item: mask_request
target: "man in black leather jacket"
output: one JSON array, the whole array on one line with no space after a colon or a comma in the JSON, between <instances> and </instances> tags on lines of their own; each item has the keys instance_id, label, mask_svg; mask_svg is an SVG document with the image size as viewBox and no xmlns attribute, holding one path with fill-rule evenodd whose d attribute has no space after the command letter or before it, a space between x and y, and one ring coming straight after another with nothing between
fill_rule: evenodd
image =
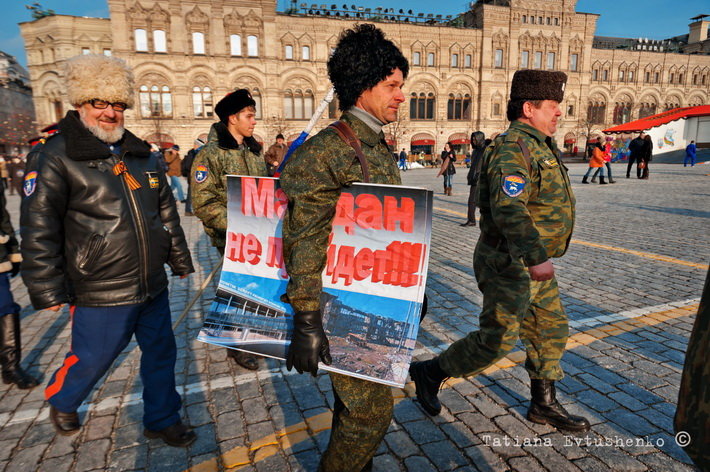
<instances>
[{"instance_id":1,"label":"man in black leather jacket","mask_svg":"<svg viewBox=\"0 0 710 472\"><path fill-rule=\"evenodd\" d=\"M68 98L74 107L59 124L60 132L32 150L24 180L24 198L21 211L22 274L34 308L58 311L68 303L72 314L72 344L63 364L52 376L44 394L50 404L50 418L57 432L63 435L75 434L81 427L76 410L135 334L142 353L140 373L144 387L144 433L147 437L160 438L170 445L184 447L195 441L195 433L182 423L179 415L181 400L175 388L176 343L172 332L165 263L169 264L174 275L185 277L194 270L171 190L164 173L146 143L123 128L124 110L132 105L134 92L132 72L121 59L99 55L84 55L68 60L66 74Z\"/></svg>"}]
</instances>

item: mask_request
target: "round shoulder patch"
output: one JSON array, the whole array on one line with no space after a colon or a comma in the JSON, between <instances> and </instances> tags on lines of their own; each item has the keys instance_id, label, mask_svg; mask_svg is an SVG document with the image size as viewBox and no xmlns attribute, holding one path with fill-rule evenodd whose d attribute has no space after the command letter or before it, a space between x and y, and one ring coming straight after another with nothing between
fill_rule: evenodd
<instances>
[{"instance_id":1,"label":"round shoulder patch","mask_svg":"<svg viewBox=\"0 0 710 472\"><path fill-rule=\"evenodd\" d=\"M517 197L523 192L526 182L524 178L518 175L508 175L503 178L502 187L503 192L510 197Z\"/></svg>"},{"instance_id":2,"label":"round shoulder patch","mask_svg":"<svg viewBox=\"0 0 710 472\"><path fill-rule=\"evenodd\" d=\"M208 175L208 169L206 166L202 165L198 165L195 169L194 178L196 183L201 183L205 181L207 179Z\"/></svg>"},{"instance_id":3,"label":"round shoulder patch","mask_svg":"<svg viewBox=\"0 0 710 472\"><path fill-rule=\"evenodd\" d=\"M25 175L24 180L23 189L25 196L30 196L34 192L36 188L36 184L38 173L35 171L31 171Z\"/></svg>"}]
</instances>

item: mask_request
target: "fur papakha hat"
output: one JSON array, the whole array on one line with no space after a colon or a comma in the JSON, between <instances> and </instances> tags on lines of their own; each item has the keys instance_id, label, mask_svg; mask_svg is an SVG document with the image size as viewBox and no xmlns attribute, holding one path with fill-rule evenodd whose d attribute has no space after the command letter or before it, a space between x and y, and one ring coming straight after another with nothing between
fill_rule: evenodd
<instances>
[{"instance_id":1,"label":"fur papakha hat","mask_svg":"<svg viewBox=\"0 0 710 472\"><path fill-rule=\"evenodd\" d=\"M126 103L129 108L134 105L134 80L132 71L125 61L116 57L94 54L74 56L67 60L65 67L65 80L69 102L74 106L79 106L93 99L101 99L112 103L119 102Z\"/></svg>"},{"instance_id":2,"label":"fur papakha hat","mask_svg":"<svg viewBox=\"0 0 710 472\"><path fill-rule=\"evenodd\" d=\"M510 98L512 100L554 100L562 103L564 96L564 92L567 76L564 72L552 71L532 70L526 69L516 71L512 80Z\"/></svg>"},{"instance_id":3,"label":"fur papakha hat","mask_svg":"<svg viewBox=\"0 0 710 472\"><path fill-rule=\"evenodd\" d=\"M215 107L215 112L223 123L226 123L229 116L238 113L243 109L247 107L255 107L256 103L252 97L251 93L246 89L238 89L228 94L217 103Z\"/></svg>"}]
</instances>

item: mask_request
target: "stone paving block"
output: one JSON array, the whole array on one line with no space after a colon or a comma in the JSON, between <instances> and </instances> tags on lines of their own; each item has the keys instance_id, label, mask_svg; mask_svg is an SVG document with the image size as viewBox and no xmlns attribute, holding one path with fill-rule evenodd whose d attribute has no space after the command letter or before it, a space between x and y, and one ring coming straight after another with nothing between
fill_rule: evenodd
<instances>
[{"instance_id":1,"label":"stone paving block","mask_svg":"<svg viewBox=\"0 0 710 472\"><path fill-rule=\"evenodd\" d=\"M121 449L114 449L111 453L107 465L107 472L121 472L127 470L142 469L146 467L148 452L148 446L147 443L132 447Z\"/></svg>"},{"instance_id":2,"label":"stone paving block","mask_svg":"<svg viewBox=\"0 0 710 472\"><path fill-rule=\"evenodd\" d=\"M647 408L649 406L626 393L617 391L609 394L610 399L611 398L619 404L630 410L635 411L639 411Z\"/></svg>"},{"instance_id":3,"label":"stone paving block","mask_svg":"<svg viewBox=\"0 0 710 472\"><path fill-rule=\"evenodd\" d=\"M405 423L411 421L418 421L427 418L427 414L421 409L417 402L413 401L404 401L395 405L394 410L394 418L400 423Z\"/></svg>"},{"instance_id":4,"label":"stone paving block","mask_svg":"<svg viewBox=\"0 0 710 472\"><path fill-rule=\"evenodd\" d=\"M574 465L584 472L608 472L613 470L597 459L592 457L587 457L574 461Z\"/></svg>"},{"instance_id":5,"label":"stone paving block","mask_svg":"<svg viewBox=\"0 0 710 472\"><path fill-rule=\"evenodd\" d=\"M270 435L274 434L275 431L273 425L270 421L264 421L264 422L253 424L247 426L247 435L248 441L252 444L259 441L263 438Z\"/></svg>"},{"instance_id":6,"label":"stone paving block","mask_svg":"<svg viewBox=\"0 0 710 472\"><path fill-rule=\"evenodd\" d=\"M8 439L18 439L22 437L26 432L29 428L30 425L29 422L23 422L4 426L0 431L0 441Z\"/></svg>"},{"instance_id":7,"label":"stone paving block","mask_svg":"<svg viewBox=\"0 0 710 472\"><path fill-rule=\"evenodd\" d=\"M93 417L85 424L86 434L83 439L86 441L90 441L107 438L111 436L116 418L115 416L111 415L107 416Z\"/></svg>"},{"instance_id":8,"label":"stone paving block","mask_svg":"<svg viewBox=\"0 0 710 472\"><path fill-rule=\"evenodd\" d=\"M425 455L435 466L438 471L445 471L454 470L469 463L468 460L457 446L450 441L446 440L422 445L422 449Z\"/></svg>"},{"instance_id":9,"label":"stone paving block","mask_svg":"<svg viewBox=\"0 0 710 472\"><path fill-rule=\"evenodd\" d=\"M28 471L37 469L40 459L47 448L47 444L43 444L17 451L11 457L7 464L6 470L13 471Z\"/></svg>"},{"instance_id":10,"label":"stone paving block","mask_svg":"<svg viewBox=\"0 0 710 472\"><path fill-rule=\"evenodd\" d=\"M317 469L320 459L319 455L312 454L311 452L305 452L288 456L288 462L291 472L310 472Z\"/></svg>"},{"instance_id":11,"label":"stone paving block","mask_svg":"<svg viewBox=\"0 0 710 472\"><path fill-rule=\"evenodd\" d=\"M82 472L97 469L105 469L111 443L110 439L99 439L92 441L84 442L80 444L77 450L75 469L78 472Z\"/></svg>"},{"instance_id":12,"label":"stone paving block","mask_svg":"<svg viewBox=\"0 0 710 472\"><path fill-rule=\"evenodd\" d=\"M394 454L401 459L414 455L421 454L421 452L417 446L405 431L397 431L386 434L385 441Z\"/></svg>"},{"instance_id":13,"label":"stone paving block","mask_svg":"<svg viewBox=\"0 0 710 472\"><path fill-rule=\"evenodd\" d=\"M547 470L541 466L539 462L534 459L530 457L517 457L509 460L509 463L513 471L522 472L544 472Z\"/></svg>"},{"instance_id":14,"label":"stone paving block","mask_svg":"<svg viewBox=\"0 0 710 472\"><path fill-rule=\"evenodd\" d=\"M494 419L495 424L505 433L511 438L515 438L522 441L527 438L533 438L537 435L527 425L513 415L507 415L503 416L500 416Z\"/></svg>"},{"instance_id":15,"label":"stone paving block","mask_svg":"<svg viewBox=\"0 0 710 472\"><path fill-rule=\"evenodd\" d=\"M268 456L261 460L257 460L255 457L255 467L257 471L262 472L281 472L287 469L287 461L285 457L279 452Z\"/></svg>"},{"instance_id":16,"label":"stone paving block","mask_svg":"<svg viewBox=\"0 0 710 472\"><path fill-rule=\"evenodd\" d=\"M137 422L129 425L116 428L114 434L113 441L114 439L114 447L118 449L125 447L131 447L139 444L146 439L143 436L143 426Z\"/></svg>"},{"instance_id":17,"label":"stone paving block","mask_svg":"<svg viewBox=\"0 0 710 472\"><path fill-rule=\"evenodd\" d=\"M149 440L151 441L148 457L148 463L146 468L152 472L173 472L179 470L184 470L188 468L188 457L187 450L183 448L175 448L166 445L162 447L163 442L160 440Z\"/></svg>"},{"instance_id":18,"label":"stone paving block","mask_svg":"<svg viewBox=\"0 0 710 472\"><path fill-rule=\"evenodd\" d=\"M593 375L588 373L576 375L576 378L583 382L597 391L603 394L608 394L617 391L615 387Z\"/></svg>"},{"instance_id":19,"label":"stone paving block","mask_svg":"<svg viewBox=\"0 0 710 472\"><path fill-rule=\"evenodd\" d=\"M480 440L476 434L475 434L461 422L459 421L441 425L440 427L447 437L456 444L456 446L462 449L475 445L480 444Z\"/></svg>"},{"instance_id":20,"label":"stone paving block","mask_svg":"<svg viewBox=\"0 0 710 472\"><path fill-rule=\"evenodd\" d=\"M21 448L26 448L41 444L49 444L52 440L56 433L52 425L48 422L38 422L31 425L27 432L23 437L19 444ZM14 439L13 442L17 442Z\"/></svg>"},{"instance_id":21,"label":"stone paving block","mask_svg":"<svg viewBox=\"0 0 710 472\"><path fill-rule=\"evenodd\" d=\"M629 455L615 448L609 447L590 446L587 450L593 456L605 464L614 471L620 471L639 472L648 470L646 466Z\"/></svg>"},{"instance_id":22,"label":"stone paving block","mask_svg":"<svg viewBox=\"0 0 710 472\"><path fill-rule=\"evenodd\" d=\"M468 447L464 452L470 459L476 470L483 472L507 472L509 469L507 465L490 447L483 445Z\"/></svg>"},{"instance_id":23,"label":"stone paving block","mask_svg":"<svg viewBox=\"0 0 710 472\"><path fill-rule=\"evenodd\" d=\"M652 389L653 393L666 400L669 402L676 402L678 397L679 387L680 382L675 382L671 385L662 386L657 388ZM667 380L671 381L670 379Z\"/></svg>"},{"instance_id":24,"label":"stone paving block","mask_svg":"<svg viewBox=\"0 0 710 472\"><path fill-rule=\"evenodd\" d=\"M489 447L504 460L506 460L512 457L517 457L526 455L525 451L523 451L521 447L523 440L514 436L512 437L506 434L502 434L497 432L491 433L482 433L478 435L484 445Z\"/></svg>"},{"instance_id":25,"label":"stone paving block","mask_svg":"<svg viewBox=\"0 0 710 472\"><path fill-rule=\"evenodd\" d=\"M460 394L455 390L450 388L441 390L438 396L441 403L448 409L450 413L455 414L467 411L474 411L475 409L472 404L468 401Z\"/></svg>"},{"instance_id":26,"label":"stone paving block","mask_svg":"<svg viewBox=\"0 0 710 472\"><path fill-rule=\"evenodd\" d=\"M197 437L196 441L189 447L190 455L199 455L216 452L217 449L216 442L215 426L212 424L207 424L202 426L193 428L194 431Z\"/></svg>"},{"instance_id":27,"label":"stone paving block","mask_svg":"<svg viewBox=\"0 0 710 472\"><path fill-rule=\"evenodd\" d=\"M428 472L434 470L433 464L426 458L422 456L413 456L408 458L404 461L406 472Z\"/></svg>"},{"instance_id":28,"label":"stone paving block","mask_svg":"<svg viewBox=\"0 0 710 472\"><path fill-rule=\"evenodd\" d=\"M236 387L238 394L238 399L243 400L256 397L260 395L260 387L257 378L252 381L237 384ZM238 375L246 373L244 368L238 367L237 370Z\"/></svg>"},{"instance_id":29,"label":"stone paving block","mask_svg":"<svg viewBox=\"0 0 710 472\"><path fill-rule=\"evenodd\" d=\"M268 411L264 402L260 397L244 400L242 403L242 408L247 424L259 423L268 419Z\"/></svg>"},{"instance_id":30,"label":"stone paving block","mask_svg":"<svg viewBox=\"0 0 710 472\"><path fill-rule=\"evenodd\" d=\"M648 454L637 456L636 459L645 464L651 472L693 472L697 469L686 464L679 463L676 461L663 454L657 453Z\"/></svg>"},{"instance_id":31,"label":"stone paving block","mask_svg":"<svg viewBox=\"0 0 710 472\"><path fill-rule=\"evenodd\" d=\"M68 472L72 468L73 462L73 456L66 456L64 457L58 457L46 459L43 459L38 466L35 472ZM0 470L9 470L7 469L3 469L3 465L0 465Z\"/></svg>"},{"instance_id":32,"label":"stone paving block","mask_svg":"<svg viewBox=\"0 0 710 472\"><path fill-rule=\"evenodd\" d=\"M624 383L618 385L619 389L629 394L633 398L646 404L653 405L663 400L653 393L646 390L632 383Z\"/></svg>"},{"instance_id":33,"label":"stone paving block","mask_svg":"<svg viewBox=\"0 0 710 472\"><path fill-rule=\"evenodd\" d=\"M499 405L499 404L492 401L486 396L483 395L468 399L482 414L489 418L493 418L493 417L506 414L506 409Z\"/></svg>"},{"instance_id":34,"label":"stone paving block","mask_svg":"<svg viewBox=\"0 0 710 472\"><path fill-rule=\"evenodd\" d=\"M243 436L245 433L244 425L240 411L231 411L229 412L223 413L217 416L216 421L216 435L219 442L233 438Z\"/></svg>"},{"instance_id":35,"label":"stone paving block","mask_svg":"<svg viewBox=\"0 0 710 472\"><path fill-rule=\"evenodd\" d=\"M590 389L591 390L586 390L575 393L573 396L577 401L582 403L599 412L603 412L613 410L619 407L617 403L604 395Z\"/></svg>"},{"instance_id":36,"label":"stone paving block","mask_svg":"<svg viewBox=\"0 0 710 472\"><path fill-rule=\"evenodd\" d=\"M426 443L444 440L445 436L441 430L433 423L430 420L426 419L425 420L415 421L402 424L404 428L416 444L421 445Z\"/></svg>"}]
</instances>

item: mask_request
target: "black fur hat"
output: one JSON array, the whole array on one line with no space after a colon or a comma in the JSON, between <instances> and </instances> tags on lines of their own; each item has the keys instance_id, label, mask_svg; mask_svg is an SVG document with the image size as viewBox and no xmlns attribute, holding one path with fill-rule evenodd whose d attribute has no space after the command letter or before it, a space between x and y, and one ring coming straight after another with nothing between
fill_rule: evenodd
<instances>
[{"instance_id":1,"label":"black fur hat","mask_svg":"<svg viewBox=\"0 0 710 472\"><path fill-rule=\"evenodd\" d=\"M227 123L228 117L239 112L246 107L255 107L256 103L247 89L237 89L220 100L215 107L215 112L223 123Z\"/></svg>"},{"instance_id":2,"label":"black fur hat","mask_svg":"<svg viewBox=\"0 0 710 472\"><path fill-rule=\"evenodd\" d=\"M567 80L567 76L564 72L554 71L531 70L530 69L516 71L513 77L510 96L510 100L554 100L559 102L563 101L565 85Z\"/></svg>"}]
</instances>

